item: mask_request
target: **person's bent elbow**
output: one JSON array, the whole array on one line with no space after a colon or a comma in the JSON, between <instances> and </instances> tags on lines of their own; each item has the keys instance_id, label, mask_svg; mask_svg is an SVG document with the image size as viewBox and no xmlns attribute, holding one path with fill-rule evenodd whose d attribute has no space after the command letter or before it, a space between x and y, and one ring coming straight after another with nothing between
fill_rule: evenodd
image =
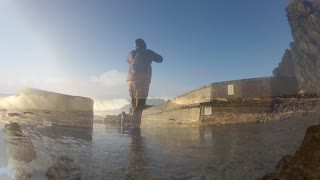
<instances>
[{"instance_id":1,"label":"person's bent elbow","mask_svg":"<svg viewBox=\"0 0 320 180\"><path fill-rule=\"evenodd\" d=\"M163 58L160 54L159 57L157 59L153 60L158 63L162 63L163 62Z\"/></svg>"}]
</instances>

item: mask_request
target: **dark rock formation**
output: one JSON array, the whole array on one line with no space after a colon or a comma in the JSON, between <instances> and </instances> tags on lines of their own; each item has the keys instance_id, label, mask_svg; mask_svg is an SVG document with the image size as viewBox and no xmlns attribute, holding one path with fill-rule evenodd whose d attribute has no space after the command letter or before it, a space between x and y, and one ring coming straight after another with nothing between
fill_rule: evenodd
<instances>
[{"instance_id":1,"label":"dark rock formation","mask_svg":"<svg viewBox=\"0 0 320 180\"><path fill-rule=\"evenodd\" d=\"M8 113L8 116L11 117L21 117L21 114L17 113Z\"/></svg>"},{"instance_id":2,"label":"dark rock formation","mask_svg":"<svg viewBox=\"0 0 320 180\"><path fill-rule=\"evenodd\" d=\"M319 8L320 8L320 1L318 0L310 0L314 5L315 6Z\"/></svg>"},{"instance_id":3,"label":"dark rock formation","mask_svg":"<svg viewBox=\"0 0 320 180\"><path fill-rule=\"evenodd\" d=\"M8 150L8 157L10 158L18 161L29 162L35 159L36 157L36 152L34 148L33 144L30 138L25 135L22 131L21 128L18 123L12 123L5 125L6 140L8 144L9 149Z\"/></svg>"},{"instance_id":4,"label":"dark rock formation","mask_svg":"<svg viewBox=\"0 0 320 180\"><path fill-rule=\"evenodd\" d=\"M266 180L281 179L285 180L304 179L320 179L320 124L318 125L312 126L307 129L304 139L299 149L298 149L293 157L289 155L284 156L278 163L276 167L276 171L272 173L265 175L262 179Z\"/></svg>"},{"instance_id":5,"label":"dark rock formation","mask_svg":"<svg viewBox=\"0 0 320 180\"><path fill-rule=\"evenodd\" d=\"M320 4L318 0L292 0L286 10L288 19L290 24L293 38L294 42L290 44L290 50L286 50L285 54L283 55L282 60L277 68L273 70L274 77L294 77L297 79L299 86L298 88L300 92L307 93L320 93L320 24Z\"/></svg>"},{"instance_id":6,"label":"dark rock formation","mask_svg":"<svg viewBox=\"0 0 320 180\"><path fill-rule=\"evenodd\" d=\"M8 144L7 154L8 158L8 163L10 167L14 169L14 175L16 179L27 179L31 178L31 176L30 171L29 171L25 168L23 164L26 164L30 162L35 159L36 159L36 152L32 142L31 139L22 132L21 128L18 123L11 123L5 125L5 128L6 140Z\"/></svg>"},{"instance_id":7,"label":"dark rock formation","mask_svg":"<svg viewBox=\"0 0 320 180\"><path fill-rule=\"evenodd\" d=\"M117 125L120 124L121 116L119 115L106 115L106 117L104 119L104 123L107 124L113 124Z\"/></svg>"},{"instance_id":8,"label":"dark rock formation","mask_svg":"<svg viewBox=\"0 0 320 180\"><path fill-rule=\"evenodd\" d=\"M71 159L65 156L62 156L57 159L57 160L52 166L48 168L46 175L47 176L49 180L63 179L68 180L80 180L81 178L80 171L79 167L75 166L74 161Z\"/></svg>"}]
</instances>

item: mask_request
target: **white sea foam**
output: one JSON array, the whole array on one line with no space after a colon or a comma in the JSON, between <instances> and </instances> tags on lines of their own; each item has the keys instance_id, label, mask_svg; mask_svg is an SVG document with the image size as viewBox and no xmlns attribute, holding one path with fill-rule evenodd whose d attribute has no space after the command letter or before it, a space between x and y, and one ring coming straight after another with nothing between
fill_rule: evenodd
<instances>
[{"instance_id":1,"label":"white sea foam","mask_svg":"<svg viewBox=\"0 0 320 180\"><path fill-rule=\"evenodd\" d=\"M4 167L0 167L0 179L3 180L14 180L15 178L13 174L8 168Z\"/></svg>"},{"instance_id":2,"label":"white sea foam","mask_svg":"<svg viewBox=\"0 0 320 180\"><path fill-rule=\"evenodd\" d=\"M9 96L0 96L0 108L3 109L8 109L13 108L19 104L19 98L18 100L17 96L11 95Z\"/></svg>"},{"instance_id":3,"label":"white sea foam","mask_svg":"<svg viewBox=\"0 0 320 180\"><path fill-rule=\"evenodd\" d=\"M94 99L94 111L104 111L117 110L122 108L128 104L129 104L129 100L124 98L120 99Z\"/></svg>"}]
</instances>

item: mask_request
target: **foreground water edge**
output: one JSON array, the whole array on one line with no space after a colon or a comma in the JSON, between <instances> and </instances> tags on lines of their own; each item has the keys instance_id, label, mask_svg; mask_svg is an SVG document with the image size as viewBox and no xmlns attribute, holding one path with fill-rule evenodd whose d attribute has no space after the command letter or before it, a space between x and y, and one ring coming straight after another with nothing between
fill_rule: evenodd
<instances>
[{"instance_id":1,"label":"foreground water edge","mask_svg":"<svg viewBox=\"0 0 320 180\"><path fill-rule=\"evenodd\" d=\"M318 118L305 116L297 119L277 121L259 124L245 124L198 127L184 127L178 126L145 128L134 130L107 125L101 125L95 124L92 133L77 129L62 127L49 127L21 126L22 130L26 137L30 138L36 152L36 158L22 167L25 171L31 175L30 179L45 178L49 167L53 167L58 158L65 157L72 159L78 168L82 179L141 179L145 178L158 179L182 178L187 179L197 178L234 179L251 179L272 171L275 164L284 155L294 153L302 141L306 127L320 123ZM13 154L18 149L24 148L18 143L21 139L15 139L9 142L2 129L0 135L1 146L0 159L1 177L10 178L21 163L12 160Z\"/></svg>"}]
</instances>

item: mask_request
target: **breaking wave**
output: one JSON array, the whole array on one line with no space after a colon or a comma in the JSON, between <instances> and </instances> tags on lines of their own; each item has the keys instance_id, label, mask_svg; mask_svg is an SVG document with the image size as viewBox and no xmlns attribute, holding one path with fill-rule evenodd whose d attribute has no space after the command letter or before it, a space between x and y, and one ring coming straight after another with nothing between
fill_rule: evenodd
<instances>
[{"instance_id":1,"label":"breaking wave","mask_svg":"<svg viewBox=\"0 0 320 180\"><path fill-rule=\"evenodd\" d=\"M94 99L94 111L98 111L115 110L120 109L129 104L129 101L130 100L122 98L124 99Z\"/></svg>"},{"instance_id":2,"label":"breaking wave","mask_svg":"<svg viewBox=\"0 0 320 180\"><path fill-rule=\"evenodd\" d=\"M0 167L0 179L5 180L11 180L15 179L15 178L12 172L7 168Z\"/></svg>"}]
</instances>

